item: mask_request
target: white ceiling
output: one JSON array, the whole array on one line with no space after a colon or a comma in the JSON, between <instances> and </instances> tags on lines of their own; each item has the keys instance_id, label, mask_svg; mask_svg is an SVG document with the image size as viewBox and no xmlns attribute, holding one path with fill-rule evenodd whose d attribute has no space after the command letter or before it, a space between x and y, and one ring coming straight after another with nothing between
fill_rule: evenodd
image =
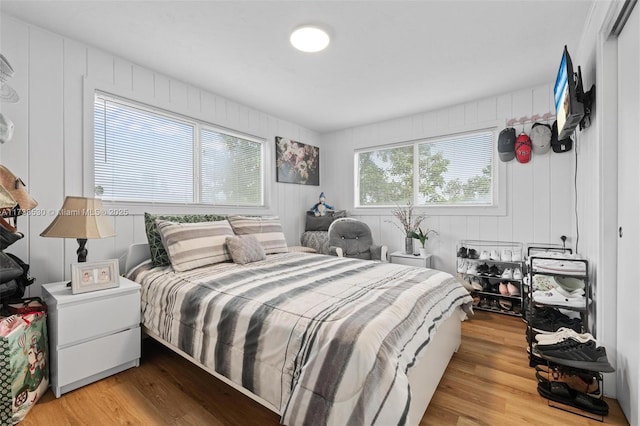
<instances>
[{"instance_id":1,"label":"white ceiling","mask_svg":"<svg viewBox=\"0 0 640 426\"><path fill-rule=\"evenodd\" d=\"M133 62L321 133L462 103L497 94L554 81L564 45L575 51L594 0L552 0L328 1L24 1L0 0L1 12L107 51ZM288 38L291 30L305 23L319 23L329 29L332 39L328 50L314 54L298 52L289 45Z\"/></svg>"}]
</instances>

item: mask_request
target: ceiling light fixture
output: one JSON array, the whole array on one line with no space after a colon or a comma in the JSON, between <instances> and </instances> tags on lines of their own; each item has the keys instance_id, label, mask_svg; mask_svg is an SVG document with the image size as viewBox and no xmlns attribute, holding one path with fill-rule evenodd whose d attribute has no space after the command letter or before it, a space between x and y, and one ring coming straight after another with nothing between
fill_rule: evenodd
<instances>
[{"instance_id":1,"label":"ceiling light fixture","mask_svg":"<svg viewBox=\"0 0 640 426\"><path fill-rule=\"evenodd\" d=\"M317 27L308 25L297 28L293 31L290 37L290 41L293 46L300 51L312 53L314 52L318 52L326 48L329 44L330 38L327 32Z\"/></svg>"}]
</instances>

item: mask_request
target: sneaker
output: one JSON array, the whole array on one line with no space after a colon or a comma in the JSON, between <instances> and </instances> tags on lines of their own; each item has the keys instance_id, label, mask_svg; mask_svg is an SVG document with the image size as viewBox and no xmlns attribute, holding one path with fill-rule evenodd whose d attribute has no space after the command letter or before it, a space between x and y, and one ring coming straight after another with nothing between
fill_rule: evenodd
<instances>
[{"instance_id":1,"label":"sneaker","mask_svg":"<svg viewBox=\"0 0 640 426\"><path fill-rule=\"evenodd\" d=\"M477 291L482 291L484 288L479 278L475 277L472 277L470 280L470 284L473 289Z\"/></svg>"},{"instance_id":2,"label":"sneaker","mask_svg":"<svg viewBox=\"0 0 640 426\"><path fill-rule=\"evenodd\" d=\"M501 253L500 260L504 262L511 262L512 258L512 254L511 250L507 249L502 249Z\"/></svg>"},{"instance_id":3,"label":"sneaker","mask_svg":"<svg viewBox=\"0 0 640 426\"><path fill-rule=\"evenodd\" d=\"M481 275L487 275L489 272L489 267L485 262L477 267L477 273Z\"/></svg>"},{"instance_id":4,"label":"sneaker","mask_svg":"<svg viewBox=\"0 0 640 426\"><path fill-rule=\"evenodd\" d=\"M488 271L488 275L495 277L500 277L501 273L501 272L497 266L496 265L492 265L489 269Z\"/></svg>"},{"instance_id":5,"label":"sneaker","mask_svg":"<svg viewBox=\"0 0 640 426\"><path fill-rule=\"evenodd\" d=\"M483 298L480 300L479 307L481 308L488 309L489 307L489 302L487 298Z\"/></svg>"},{"instance_id":6,"label":"sneaker","mask_svg":"<svg viewBox=\"0 0 640 426\"><path fill-rule=\"evenodd\" d=\"M507 283L501 282L500 281L499 288L499 293L502 295L509 295L508 287Z\"/></svg>"},{"instance_id":7,"label":"sneaker","mask_svg":"<svg viewBox=\"0 0 640 426\"><path fill-rule=\"evenodd\" d=\"M507 285L508 294L511 296L520 296L521 294L520 290L518 286L510 282Z\"/></svg>"},{"instance_id":8,"label":"sneaker","mask_svg":"<svg viewBox=\"0 0 640 426\"><path fill-rule=\"evenodd\" d=\"M518 262L522 261L522 249L520 248L513 248L512 251L512 256L511 261L514 262Z\"/></svg>"},{"instance_id":9,"label":"sneaker","mask_svg":"<svg viewBox=\"0 0 640 426\"><path fill-rule=\"evenodd\" d=\"M500 308L498 300L494 299L493 298L490 302L490 308L497 311L498 310L500 310Z\"/></svg>"},{"instance_id":10,"label":"sneaker","mask_svg":"<svg viewBox=\"0 0 640 426\"><path fill-rule=\"evenodd\" d=\"M513 279L518 280L519 280L523 279L523 275L521 269L516 267L513 271Z\"/></svg>"},{"instance_id":11,"label":"sneaker","mask_svg":"<svg viewBox=\"0 0 640 426\"><path fill-rule=\"evenodd\" d=\"M467 248L463 246L462 248L461 246L457 253L457 257L462 258L466 258L468 257L468 253Z\"/></svg>"},{"instance_id":12,"label":"sneaker","mask_svg":"<svg viewBox=\"0 0 640 426\"><path fill-rule=\"evenodd\" d=\"M469 249L468 250L468 258L473 259L478 259L479 257L477 250L471 248Z\"/></svg>"},{"instance_id":13,"label":"sneaker","mask_svg":"<svg viewBox=\"0 0 640 426\"><path fill-rule=\"evenodd\" d=\"M499 305L501 310L504 311L510 311L512 308L512 303L510 300L501 298L499 301Z\"/></svg>"},{"instance_id":14,"label":"sneaker","mask_svg":"<svg viewBox=\"0 0 640 426\"><path fill-rule=\"evenodd\" d=\"M570 338L582 343L585 343L591 340L595 341L595 338L589 333L577 333L573 330L569 328L562 327L552 334L539 334L535 336L535 338L539 345L546 345L551 344L558 343Z\"/></svg>"},{"instance_id":15,"label":"sneaker","mask_svg":"<svg viewBox=\"0 0 640 426\"><path fill-rule=\"evenodd\" d=\"M485 250L482 250L480 254L479 260L489 260L490 258L490 256L489 251Z\"/></svg>"},{"instance_id":16,"label":"sneaker","mask_svg":"<svg viewBox=\"0 0 640 426\"><path fill-rule=\"evenodd\" d=\"M550 367L546 365L536 366L536 378L541 382L549 381L564 382L572 389L586 394L595 398L600 398L602 394L599 384L597 375L590 373L573 371L575 372L569 372L556 368Z\"/></svg>"},{"instance_id":17,"label":"sneaker","mask_svg":"<svg viewBox=\"0 0 640 426\"><path fill-rule=\"evenodd\" d=\"M500 253L497 251L499 250L491 250L490 255L490 260L500 260Z\"/></svg>"},{"instance_id":18,"label":"sneaker","mask_svg":"<svg viewBox=\"0 0 640 426\"><path fill-rule=\"evenodd\" d=\"M570 318L562 314L555 309L545 307L543 308L534 308L533 313L529 312L527 313L527 317L533 330L538 333L547 334L554 333L562 327L572 329L577 333L582 332L582 320L575 318Z\"/></svg>"},{"instance_id":19,"label":"sneaker","mask_svg":"<svg viewBox=\"0 0 640 426\"><path fill-rule=\"evenodd\" d=\"M533 297L534 302L549 305L554 305L568 307L579 308L583 308L587 305L584 296L568 297L560 293L559 293L557 289L553 289L546 292L534 292Z\"/></svg>"},{"instance_id":20,"label":"sneaker","mask_svg":"<svg viewBox=\"0 0 640 426\"><path fill-rule=\"evenodd\" d=\"M505 268L502 274L501 275L502 278L509 279L513 279L513 270L510 268Z\"/></svg>"},{"instance_id":21,"label":"sneaker","mask_svg":"<svg viewBox=\"0 0 640 426\"><path fill-rule=\"evenodd\" d=\"M568 345L562 348L551 350L542 350L538 346L538 352L541 357L560 365L591 371L610 373L616 371L610 364L608 360L605 347L596 347L595 341L590 341L585 343L578 343L575 345Z\"/></svg>"}]
</instances>

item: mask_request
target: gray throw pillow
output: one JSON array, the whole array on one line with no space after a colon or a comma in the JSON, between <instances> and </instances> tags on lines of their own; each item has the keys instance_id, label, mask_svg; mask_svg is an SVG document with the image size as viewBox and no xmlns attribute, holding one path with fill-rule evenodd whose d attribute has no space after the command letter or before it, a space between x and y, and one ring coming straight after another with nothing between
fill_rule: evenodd
<instances>
[{"instance_id":1,"label":"gray throw pillow","mask_svg":"<svg viewBox=\"0 0 640 426\"><path fill-rule=\"evenodd\" d=\"M240 236L228 237L226 239L227 248L234 263L239 264L245 264L266 259L266 255L261 243L254 235L240 235Z\"/></svg>"}]
</instances>

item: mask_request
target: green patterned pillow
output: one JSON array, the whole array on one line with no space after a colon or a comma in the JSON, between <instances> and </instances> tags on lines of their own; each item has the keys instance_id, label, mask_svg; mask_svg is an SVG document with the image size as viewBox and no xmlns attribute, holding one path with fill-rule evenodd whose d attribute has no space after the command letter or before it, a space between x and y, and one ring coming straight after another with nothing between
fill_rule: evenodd
<instances>
[{"instance_id":1,"label":"green patterned pillow","mask_svg":"<svg viewBox=\"0 0 640 426\"><path fill-rule=\"evenodd\" d=\"M174 215L164 215L145 213L144 217L145 221L145 229L149 244L151 254L151 258L153 266L167 266L171 264L167 253L163 245L160 234L157 229L156 220L166 220L178 223L193 223L218 221L227 219L226 215L206 214Z\"/></svg>"}]
</instances>

